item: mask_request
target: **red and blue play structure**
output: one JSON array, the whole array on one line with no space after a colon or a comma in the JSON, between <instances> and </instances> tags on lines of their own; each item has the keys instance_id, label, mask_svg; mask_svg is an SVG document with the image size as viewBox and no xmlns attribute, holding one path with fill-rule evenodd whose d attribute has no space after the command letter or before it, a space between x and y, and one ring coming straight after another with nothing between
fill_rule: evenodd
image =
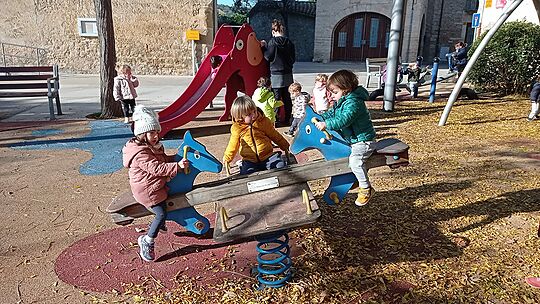
<instances>
[{"instance_id":1,"label":"red and blue play structure","mask_svg":"<svg viewBox=\"0 0 540 304\"><path fill-rule=\"evenodd\" d=\"M269 75L268 63L264 58L260 43L255 33L249 24L243 24L234 36L233 27L225 25L221 26L216 35L212 49L203 61L193 80L181 96L166 108L159 112L159 120L162 128L161 137L173 129L181 126L191 121L205 109L217 95L222 88L226 85L225 104L225 109L219 120L223 121L229 119L230 106L237 96L237 92L242 92L251 96L256 88L256 82L260 77ZM221 56L223 60L213 78L210 60L211 56Z\"/></svg>"}]
</instances>

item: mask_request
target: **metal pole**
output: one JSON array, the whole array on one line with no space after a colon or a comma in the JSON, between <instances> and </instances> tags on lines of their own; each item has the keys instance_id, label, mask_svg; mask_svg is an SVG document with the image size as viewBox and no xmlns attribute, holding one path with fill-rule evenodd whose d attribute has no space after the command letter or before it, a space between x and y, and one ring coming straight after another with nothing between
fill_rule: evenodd
<instances>
[{"instance_id":1,"label":"metal pole","mask_svg":"<svg viewBox=\"0 0 540 304\"><path fill-rule=\"evenodd\" d=\"M5 47L4 43L1 43L2 49L2 54L4 67L6 67L7 66L5 52Z\"/></svg>"},{"instance_id":2,"label":"metal pole","mask_svg":"<svg viewBox=\"0 0 540 304\"><path fill-rule=\"evenodd\" d=\"M457 98L462 87L468 74L472 67L479 57L481 53L496 32L508 18L512 13L524 0L515 0L508 6L504 9L501 15L497 21L489 31L480 43L468 62L458 80L449 98L439 122L438 126L443 126L445 125L452 107Z\"/></svg>"},{"instance_id":3,"label":"metal pole","mask_svg":"<svg viewBox=\"0 0 540 304\"><path fill-rule=\"evenodd\" d=\"M195 50L195 42L194 40L190 40L192 41L192 68L193 76L195 76L196 72L196 60L195 55L196 57Z\"/></svg>"},{"instance_id":4,"label":"metal pole","mask_svg":"<svg viewBox=\"0 0 540 304\"><path fill-rule=\"evenodd\" d=\"M435 99L436 86L438 73L439 64L440 60L439 57L435 57L434 60L432 71L431 85L429 99L429 103L433 103Z\"/></svg>"},{"instance_id":5,"label":"metal pole","mask_svg":"<svg viewBox=\"0 0 540 304\"><path fill-rule=\"evenodd\" d=\"M394 0L389 38L389 42L387 62L387 80L384 89L384 111L390 112L394 110L395 96L399 52L399 48L402 20L405 3L405 0Z\"/></svg>"}]
</instances>

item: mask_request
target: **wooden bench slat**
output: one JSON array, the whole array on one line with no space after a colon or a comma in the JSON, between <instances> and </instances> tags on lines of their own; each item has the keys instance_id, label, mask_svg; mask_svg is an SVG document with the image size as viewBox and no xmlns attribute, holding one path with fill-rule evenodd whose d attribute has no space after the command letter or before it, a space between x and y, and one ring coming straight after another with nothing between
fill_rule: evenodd
<instances>
[{"instance_id":1,"label":"wooden bench slat","mask_svg":"<svg viewBox=\"0 0 540 304\"><path fill-rule=\"evenodd\" d=\"M0 73L13 73L32 72L52 72L53 70L53 66L24 66L20 67L0 67Z\"/></svg>"},{"instance_id":2,"label":"wooden bench slat","mask_svg":"<svg viewBox=\"0 0 540 304\"><path fill-rule=\"evenodd\" d=\"M4 84L0 83L0 90L12 90L31 89L43 89L43 88L47 89L48 87L46 82L34 82L30 83L10 83Z\"/></svg>"},{"instance_id":3,"label":"wooden bench slat","mask_svg":"<svg viewBox=\"0 0 540 304\"><path fill-rule=\"evenodd\" d=\"M16 81L35 80L46 80L49 78L53 77L53 76L52 72L51 74L27 75L9 75L11 76L0 75L0 82L7 81Z\"/></svg>"},{"instance_id":4,"label":"wooden bench slat","mask_svg":"<svg viewBox=\"0 0 540 304\"><path fill-rule=\"evenodd\" d=\"M0 67L0 98L36 97L48 97L49 113L50 120L55 120L54 109L55 102L58 115L62 114L60 102L60 95L58 90L59 86L59 74L57 65L51 66L20 66ZM49 87L49 77L52 81Z\"/></svg>"},{"instance_id":5,"label":"wooden bench slat","mask_svg":"<svg viewBox=\"0 0 540 304\"><path fill-rule=\"evenodd\" d=\"M21 97L37 97L48 96L48 92L47 91L43 91L41 92L0 92L0 98L4 98Z\"/></svg>"}]
</instances>

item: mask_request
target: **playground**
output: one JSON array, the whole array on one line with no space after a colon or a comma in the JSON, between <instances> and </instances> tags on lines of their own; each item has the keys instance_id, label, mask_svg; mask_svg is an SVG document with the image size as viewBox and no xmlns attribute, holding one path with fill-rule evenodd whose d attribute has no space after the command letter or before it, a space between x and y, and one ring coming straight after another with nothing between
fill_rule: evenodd
<instances>
[{"instance_id":1,"label":"playground","mask_svg":"<svg viewBox=\"0 0 540 304\"><path fill-rule=\"evenodd\" d=\"M540 158L537 144L540 139L538 125L522 118L529 108L528 100L517 98L486 98L475 101L460 100L455 106L448 125L441 128L436 125L444 106L446 90L441 89L441 98L432 104L426 102L426 92L420 92L424 100L399 102L395 113L382 113L380 101L368 103L380 139L394 137L410 145L410 166L392 170L384 166L370 171L377 194L371 203L363 208L354 207L354 193L335 206L327 206L322 198L329 179L310 182L310 187L321 211L320 220L302 229L290 232L293 273L290 283L283 288L256 290L251 270L256 261L255 243L242 241L220 244L205 235L195 236L173 222L168 223L169 231L158 239L157 262L150 264L142 262L137 254L136 236L146 229L150 219L144 217L127 226L115 226L106 210L111 200L128 189L127 171L117 166L112 147L122 145L129 136L129 130L118 121L92 121L68 116L55 122L17 121L16 115L0 124L3 136L0 184L6 211L2 219L2 273L5 279L0 287L6 303L156 302L301 303L308 302L323 303L400 302L417 303L538 302L540 294L524 282L525 278L539 275L537 230L539 210L538 198ZM217 122L221 110L205 110L197 119L183 126L216 157L222 155L228 136L229 122ZM201 173L195 183L214 181L225 177L223 173ZM179 131L163 143L173 153L184 131ZM198 206L197 211L214 221L214 203ZM309 159L321 158L316 151L305 153ZM109 155L107 159L91 161L96 155Z\"/></svg>"},{"instance_id":2,"label":"playground","mask_svg":"<svg viewBox=\"0 0 540 304\"><path fill-rule=\"evenodd\" d=\"M479 303L538 302L540 294L532 287L540 275L537 256L540 235L538 193L540 160L538 123L523 119L529 105L525 97L470 96L455 103L468 69L458 80L437 78L437 63L432 81L440 82L438 92L422 86L419 97L411 99L407 92L395 91L395 80L387 82L383 95L396 95L396 111L388 111L389 100L366 100L378 136L375 151L366 162L376 194L367 206L355 207L356 178L346 164L352 148L336 131L319 131L314 124L322 118L309 106L293 138L289 139L294 157L284 156L290 164L284 168L239 176L219 161L230 137L229 109L239 92L251 95L255 89L254 79L267 74L268 66L251 26L245 24L235 31L225 26L218 31L212 48L194 76L186 79L166 96L157 97L174 79L149 81L138 102L159 110L162 142L167 151L190 161L190 166L167 181L168 198L163 206L167 209L165 231L156 241L156 260L146 263L139 254L140 238L149 228L150 212L136 201L129 187L126 169L122 167L122 146L133 135L129 125L115 119L93 120L82 117L93 112L80 106L98 98L74 99L93 85L77 86L74 81L65 88L64 116L52 121L36 120L47 113L46 104L29 101L20 108L7 108L4 121L0 122L2 163L0 179L5 212L0 222L3 228L1 272L7 280L0 287L7 303L179 303ZM310 92L315 73L295 71L298 78ZM446 115L453 104L454 111L446 127L435 126L444 109ZM397 57L389 51L388 70L395 74ZM221 65L211 66L210 57L220 57ZM50 118L54 117L53 103L49 97ZM17 78L9 73L4 78Z\"/></svg>"}]
</instances>

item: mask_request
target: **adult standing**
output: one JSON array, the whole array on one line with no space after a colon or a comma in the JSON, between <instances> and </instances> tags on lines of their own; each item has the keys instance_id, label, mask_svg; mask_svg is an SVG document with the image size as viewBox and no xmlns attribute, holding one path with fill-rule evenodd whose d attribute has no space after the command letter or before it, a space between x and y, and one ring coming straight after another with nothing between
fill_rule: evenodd
<instances>
[{"instance_id":1,"label":"adult standing","mask_svg":"<svg viewBox=\"0 0 540 304\"><path fill-rule=\"evenodd\" d=\"M295 62L295 47L291 40L285 36L285 28L281 22L275 18L272 22L272 37L268 43L262 39L261 44L263 50L264 56L270 65L271 83L272 90L276 100L280 100L284 103L285 116L280 118L281 125L290 125L292 110L292 102L288 88L293 82L293 65Z\"/></svg>"}]
</instances>

